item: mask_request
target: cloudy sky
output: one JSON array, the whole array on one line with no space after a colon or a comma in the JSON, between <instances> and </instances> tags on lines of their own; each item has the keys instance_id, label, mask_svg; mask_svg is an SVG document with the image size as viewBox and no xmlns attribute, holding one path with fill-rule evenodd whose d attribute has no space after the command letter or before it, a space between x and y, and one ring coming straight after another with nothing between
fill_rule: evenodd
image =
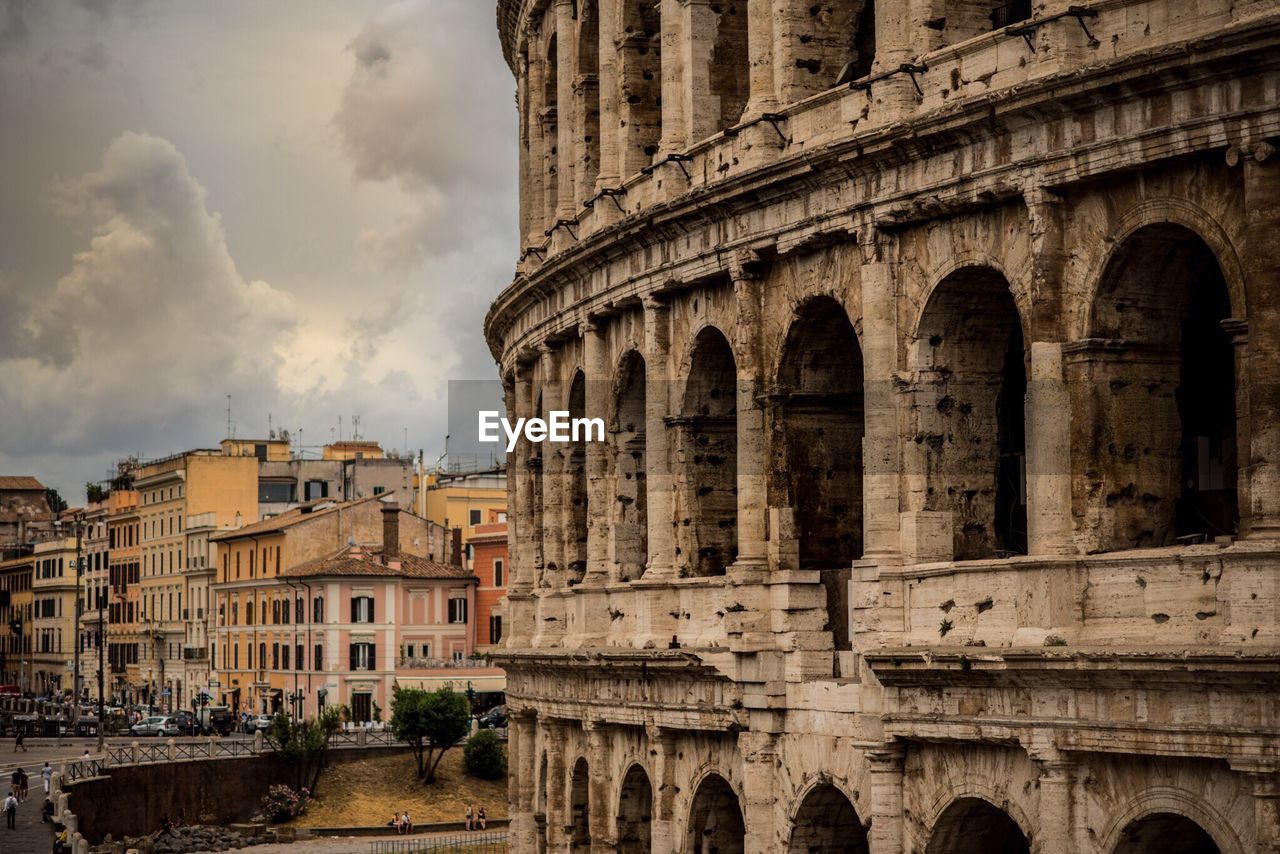
<instances>
[{"instance_id":1,"label":"cloudy sky","mask_svg":"<svg viewBox=\"0 0 1280 854\"><path fill-rule=\"evenodd\" d=\"M116 458L212 446L225 435L228 394L237 436L263 436L269 425L302 430L305 445L319 444L359 414L362 436L399 448L425 448L430 459L443 448L447 380L496 376L480 327L487 304L509 279L517 252L514 82L499 53L492 0L0 0L0 474L34 474L77 503L86 481L102 479Z\"/></svg>"}]
</instances>

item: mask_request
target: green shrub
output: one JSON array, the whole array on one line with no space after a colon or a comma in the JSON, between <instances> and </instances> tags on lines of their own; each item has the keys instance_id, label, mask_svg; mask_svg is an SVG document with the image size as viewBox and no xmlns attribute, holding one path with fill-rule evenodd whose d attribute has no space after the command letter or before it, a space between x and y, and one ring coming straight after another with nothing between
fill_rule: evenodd
<instances>
[{"instance_id":1,"label":"green shrub","mask_svg":"<svg viewBox=\"0 0 1280 854\"><path fill-rule=\"evenodd\" d=\"M469 739L464 749L464 761L467 772L476 777L493 780L502 778L506 773L506 759L504 746L493 730L480 730Z\"/></svg>"}]
</instances>

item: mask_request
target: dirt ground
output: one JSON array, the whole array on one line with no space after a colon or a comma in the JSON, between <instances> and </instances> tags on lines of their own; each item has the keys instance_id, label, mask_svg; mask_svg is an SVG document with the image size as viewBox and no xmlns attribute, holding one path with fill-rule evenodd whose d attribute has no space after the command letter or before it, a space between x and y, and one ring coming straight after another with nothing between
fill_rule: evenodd
<instances>
[{"instance_id":1,"label":"dirt ground","mask_svg":"<svg viewBox=\"0 0 1280 854\"><path fill-rule=\"evenodd\" d=\"M506 817L507 784L505 779L494 781L482 780L465 774L462 748L448 750L437 771L436 782L428 786L417 782L415 761L411 752L329 766L320 780L318 802L293 824L305 827L334 826L365 826L387 824L392 813L408 811L415 824L463 820L467 802L477 809L483 805L489 818Z\"/></svg>"}]
</instances>

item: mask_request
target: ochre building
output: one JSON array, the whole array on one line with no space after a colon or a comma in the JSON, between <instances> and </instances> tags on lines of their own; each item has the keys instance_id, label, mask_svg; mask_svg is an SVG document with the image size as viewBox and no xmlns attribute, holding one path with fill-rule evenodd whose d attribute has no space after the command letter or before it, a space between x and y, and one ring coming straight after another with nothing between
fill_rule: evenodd
<instances>
[{"instance_id":1,"label":"ochre building","mask_svg":"<svg viewBox=\"0 0 1280 854\"><path fill-rule=\"evenodd\" d=\"M500 44L518 83L521 254L514 282L497 297L485 324L514 419L559 411L606 420L606 442L519 445L510 461L511 571L500 662L509 676L512 850L666 852L1275 852L1280 849L1280 131L1280 6L1261 0L1110 0L1106 2L931 0L499 0Z\"/></svg>"}]
</instances>

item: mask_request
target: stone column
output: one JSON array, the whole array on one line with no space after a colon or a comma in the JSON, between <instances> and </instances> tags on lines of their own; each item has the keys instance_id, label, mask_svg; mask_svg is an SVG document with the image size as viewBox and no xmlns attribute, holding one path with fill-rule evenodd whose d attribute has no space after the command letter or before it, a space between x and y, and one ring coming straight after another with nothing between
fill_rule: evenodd
<instances>
[{"instance_id":1,"label":"stone column","mask_svg":"<svg viewBox=\"0 0 1280 854\"><path fill-rule=\"evenodd\" d=\"M764 411L758 400L763 382L763 371L760 338L762 332L760 275L754 257L738 260L733 266L735 314L734 351L737 375L736 404L737 438L737 516L738 554L733 568L736 575L764 570L767 566L766 544L767 516L767 440L764 427Z\"/></svg>"},{"instance_id":2,"label":"stone column","mask_svg":"<svg viewBox=\"0 0 1280 854\"><path fill-rule=\"evenodd\" d=\"M1244 265L1249 331L1249 369L1247 377L1250 427L1248 468L1250 472L1249 505L1241 508L1249 538L1257 539L1280 539L1280 241L1276 237L1280 232L1280 156L1268 143L1260 143L1244 161L1244 208L1246 213Z\"/></svg>"},{"instance_id":3,"label":"stone column","mask_svg":"<svg viewBox=\"0 0 1280 854\"><path fill-rule=\"evenodd\" d=\"M1255 854L1280 854L1280 770L1273 767L1247 774L1255 802Z\"/></svg>"},{"instance_id":4,"label":"stone column","mask_svg":"<svg viewBox=\"0 0 1280 854\"><path fill-rule=\"evenodd\" d=\"M1072 854L1077 850L1074 829L1075 825L1072 795L1073 763L1065 758L1037 760L1039 771L1039 829L1037 854Z\"/></svg>"},{"instance_id":5,"label":"stone column","mask_svg":"<svg viewBox=\"0 0 1280 854\"><path fill-rule=\"evenodd\" d=\"M645 443L648 562L644 578L651 580L670 578L674 576L674 495L675 483L666 422L671 407L672 381L670 374L670 309L665 301L649 297L644 304L646 383Z\"/></svg>"},{"instance_id":6,"label":"stone column","mask_svg":"<svg viewBox=\"0 0 1280 854\"><path fill-rule=\"evenodd\" d=\"M568 850L570 838L566 830L572 823L568 798L566 725L561 720L548 721L545 740L548 765L546 822L548 850L559 852Z\"/></svg>"},{"instance_id":7,"label":"stone column","mask_svg":"<svg viewBox=\"0 0 1280 854\"><path fill-rule=\"evenodd\" d=\"M677 776L677 757L676 732L667 728L651 724L647 727L650 753L653 758L653 784L654 788L653 811L651 821L651 854L671 854L681 848L675 834L676 830L675 800L678 789Z\"/></svg>"},{"instance_id":8,"label":"stone column","mask_svg":"<svg viewBox=\"0 0 1280 854\"><path fill-rule=\"evenodd\" d=\"M517 99L519 114L520 135L518 172L519 184L519 222L521 247L527 246L534 203L533 196L533 176L535 171L530 151L532 118L529 82L529 63L526 54L519 58L519 71L517 75Z\"/></svg>"},{"instance_id":9,"label":"stone column","mask_svg":"<svg viewBox=\"0 0 1280 854\"><path fill-rule=\"evenodd\" d=\"M544 46L539 27L531 24L527 40L527 79L526 83L527 103L525 119L529 138L529 148L528 215L526 232L522 235L524 246L540 246L544 240L544 231L547 226L545 197L547 192L548 182L544 128L544 114L548 106L545 102L545 58L542 51Z\"/></svg>"},{"instance_id":10,"label":"stone column","mask_svg":"<svg viewBox=\"0 0 1280 854\"><path fill-rule=\"evenodd\" d=\"M588 738L588 760L590 772L589 789L588 822L592 854L606 854L616 849L616 823L614 819L614 810L610 795L611 772L609 734L605 724L601 722L583 721L583 728Z\"/></svg>"},{"instance_id":11,"label":"stone column","mask_svg":"<svg viewBox=\"0 0 1280 854\"><path fill-rule=\"evenodd\" d=\"M895 383L897 362L896 339L897 332L896 289L893 266L881 254L888 249L873 242L867 249L872 258L862 265L864 401L863 478L864 558L893 563L899 554L899 505L900 501L898 395Z\"/></svg>"},{"instance_id":12,"label":"stone column","mask_svg":"<svg viewBox=\"0 0 1280 854\"><path fill-rule=\"evenodd\" d=\"M892 743L867 752L871 785L871 803L872 819L868 842L870 851L874 854L897 854L904 850L903 809L903 781L905 750L900 743Z\"/></svg>"},{"instance_id":13,"label":"stone column","mask_svg":"<svg viewBox=\"0 0 1280 854\"><path fill-rule=\"evenodd\" d=\"M577 119L575 108L574 84L576 68L576 34L573 0L554 0L554 11L557 45L557 199L555 214L556 220L572 220L575 216L577 206L574 196L576 172L580 154L575 133Z\"/></svg>"},{"instance_id":14,"label":"stone column","mask_svg":"<svg viewBox=\"0 0 1280 854\"><path fill-rule=\"evenodd\" d=\"M682 77L680 91L684 101L682 112L685 123L684 143L674 148L685 148L718 132L720 113L719 98L712 85L710 72L714 60L715 36L720 14L710 0L682 0L683 14L681 21Z\"/></svg>"},{"instance_id":15,"label":"stone column","mask_svg":"<svg viewBox=\"0 0 1280 854\"><path fill-rule=\"evenodd\" d=\"M620 90L619 62L620 52L617 41L621 34L618 3L608 0L597 5L600 29L599 36L598 84L600 117L600 159L596 190L618 187L622 179L621 166ZM613 204L605 200L602 209L616 210Z\"/></svg>"},{"instance_id":16,"label":"stone column","mask_svg":"<svg viewBox=\"0 0 1280 854\"><path fill-rule=\"evenodd\" d=\"M1249 383L1240 381L1249 375L1250 366L1249 333L1247 321L1236 318L1222 320L1220 325L1230 337L1233 346L1236 383L1236 413L1237 505L1241 513L1241 536L1247 538L1250 534L1249 519L1246 509L1252 505L1250 469L1246 463L1251 457L1250 439L1252 432L1250 418Z\"/></svg>"},{"instance_id":17,"label":"stone column","mask_svg":"<svg viewBox=\"0 0 1280 854\"><path fill-rule=\"evenodd\" d=\"M608 448L604 441L588 441L586 445L586 466L588 509L587 516L587 568L584 584L602 585L609 578L609 513L606 504L608 497ZM599 418L604 420L608 405L607 396L611 386L607 360L607 346L605 321L593 317L582 324L582 334L584 341L585 414L588 419Z\"/></svg>"},{"instance_id":18,"label":"stone column","mask_svg":"<svg viewBox=\"0 0 1280 854\"><path fill-rule=\"evenodd\" d=\"M1071 412L1070 397L1065 380L1061 343L1033 342L1031 346L1031 368L1025 403L1028 552L1032 555L1066 555L1073 553L1071 502L1070 416Z\"/></svg>"},{"instance_id":19,"label":"stone column","mask_svg":"<svg viewBox=\"0 0 1280 854\"><path fill-rule=\"evenodd\" d=\"M511 836L516 849L529 851L537 849L534 834L535 823L533 819L534 796L537 783L535 757L536 716L530 711L524 710L511 715L508 745L510 774L508 782L508 801L511 812Z\"/></svg>"},{"instance_id":20,"label":"stone column","mask_svg":"<svg viewBox=\"0 0 1280 854\"><path fill-rule=\"evenodd\" d=\"M542 540L543 562L542 584L554 588L563 585L565 567L564 533L565 527L565 491L564 474L566 469L565 446L559 443L544 443L543 449L542 493L543 499L543 523ZM548 420L553 410L563 411L567 408L564 400L560 372L561 351L557 348L545 345L540 350L540 371L542 383L542 411L539 415Z\"/></svg>"},{"instance_id":21,"label":"stone column","mask_svg":"<svg viewBox=\"0 0 1280 854\"><path fill-rule=\"evenodd\" d=\"M659 155L682 150L686 145L688 130L685 112L686 104L684 93L685 84L683 63L685 54L683 43L685 37L683 0L661 0L661 23L662 133L659 145Z\"/></svg>"},{"instance_id":22,"label":"stone column","mask_svg":"<svg viewBox=\"0 0 1280 854\"><path fill-rule=\"evenodd\" d=\"M513 524L511 541L513 545L511 582L513 589L523 592L531 588L535 580L533 542L541 533L533 529L532 480L528 464L529 442L522 437L516 445L510 470L515 481L514 502L509 516ZM528 418L533 412L531 365L517 364L515 371L514 402L516 418Z\"/></svg>"},{"instance_id":23,"label":"stone column","mask_svg":"<svg viewBox=\"0 0 1280 854\"><path fill-rule=\"evenodd\" d=\"M776 761L776 737L773 733L749 731L741 731L738 737L738 747L743 759L743 801L741 807L745 823L744 850L756 852L776 851L779 847L776 823L776 794L774 790L774 781L777 776Z\"/></svg>"},{"instance_id":24,"label":"stone column","mask_svg":"<svg viewBox=\"0 0 1280 854\"><path fill-rule=\"evenodd\" d=\"M775 48L774 9L775 0L747 0L748 26L748 43L750 70L749 85L749 99L742 120L753 119L778 108L777 88L774 71L774 52Z\"/></svg>"}]
</instances>

